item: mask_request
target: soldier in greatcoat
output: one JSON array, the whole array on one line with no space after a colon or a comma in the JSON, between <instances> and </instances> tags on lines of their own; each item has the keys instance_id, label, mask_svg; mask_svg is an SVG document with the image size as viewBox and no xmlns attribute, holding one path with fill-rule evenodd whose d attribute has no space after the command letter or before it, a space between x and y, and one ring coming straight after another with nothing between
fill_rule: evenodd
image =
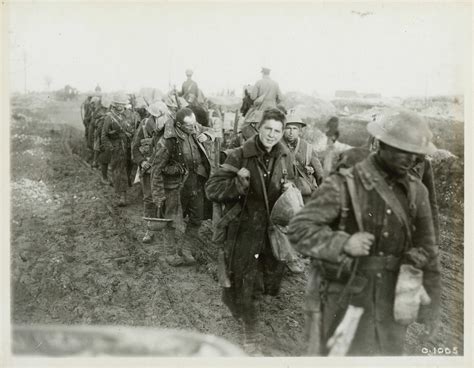
<instances>
[{"instance_id":1,"label":"soldier in greatcoat","mask_svg":"<svg viewBox=\"0 0 474 368\"><path fill-rule=\"evenodd\" d=\"M132 159L138 168L143 197L143 213L144 217L155 218L159 216L155 203L153 202L151 186L151 168L152 164L151 159L153 154L154 144L163 134L163 131L166 121L172 121L167 107L162 101L157 101L146 108L150 116L142 120L136 131L131 145L132 155ZM142 241L149 244L153 239L153 232L147 229Z\"/></svg>"},{"instance_id":2,"label":"soldier in greatcoat","mask_svg":"<svg viewBox=\"0 0 474 368\"><path fill-rule=\"evenodd\" d=\"M267 233L269 225L268 213L294 176L292 158L288 150L280 141L283 135L285 120L284 114L278 108L265 111L258 127L259 133L250 138L240 147L230 151L224 164L213 175L206 184L206 194L212 201L225 204L224 216L232 211L235 206L241 206L241 212L228 225L224 247L225 261L230 274L231 288L223 288L223 300L235 318L242 322L245 338L244 342L250 350L256 349L257 312L254 297L259 292L273 296L278 295L285 268L285 264L274 257ZM259 281L263 276L263 286Z\"/></svg>"},{"instance_id":3,"label":"soldier in greatcoat","mask_svg":"<svg viewBox=\"0 0 474 368\"><path fill-rule=\"evenodd\" d=\"M165 218L174 220L169 227L170 240L175 246L175 254L166 258L168 263L173 266L188 265L195 263L195 259L192 254L191 243L196 240L200 226L205 216L205 206L204 185L210 174L211 164L203 143L214 138L213 132L197 124L194 114L189 108L182 108L176 114L175 122L169 120L165 125L164 132L155 145L152 161L151 174L153 200L159 212ZM187 214L188 218L184 233L186 239L185 243L176 241L177 231L184 227L184 218Z\"/></svg>"},{"instance_id":4,"label":"soldier in greatcoat","mask_svg":"<svg viewBox=\"0 0 474 368\"><path fill-rule=\"evenodd\" d=\"M133 128L128 125L128 120L125 114L125 106L130 102L126 95L119 94L114 97L109 111L104 120L101 139L104 148L110 152L110 167L112 175L112 183L118 198L118 206L126 206L126 194L129 184L129 176L127 168L130 158L130 152L129 148L132 135Z\"/></svg>"},{"instance_id":5,"label":"soldier in greatcoat","mask_svg":"<svg viewBox=\"0 0 474 368\"><path fill-rule=\"evenodd\" d=\"M295 248L303 254L314 259L307 300L308 326L314 327L310 332L310 341L319 343L320 347L312 347L313 353L328 354L327 342L334 333L351 304L364 309L348 351L348 355L402 355L407 326L394 319L395 290L401 266L413 262L413 254L419 254L417 265L423 272L422 285L431 299L431 303L420 308L417 321L424 323L430 333L434 333L439 320L440 294L440 274L438 252L427 189L418 178L408 173L418 154L428 154L435 149L430 141L432 135L425 121L412 112L400 109L386 110L380 121L368 123L368 131L380 141L377 151L348 170L332 174L317 190L310 201L292 220L288 233ZM413 296L412 303L417 303L421 288ZM310 318L320 319L320 323L315 323Z\"/></svg>"}]
</instances>

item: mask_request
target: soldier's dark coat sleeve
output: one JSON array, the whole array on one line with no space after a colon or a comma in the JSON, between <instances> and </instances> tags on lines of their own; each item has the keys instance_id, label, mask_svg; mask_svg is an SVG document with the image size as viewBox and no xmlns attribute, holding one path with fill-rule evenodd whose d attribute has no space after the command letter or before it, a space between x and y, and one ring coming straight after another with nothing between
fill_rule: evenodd
<instances>
[{"instance_id":1,"label":"soldier's dark coat sleeve","mask_svg":"<svg viewBox=\"0 0 474 368\"><path fill-rule=\"evenodd\" d=\"M140 165L143 160L144 162L145 158L139 149L141 144L141 141L144 137L142 126L141 123L138 128L135 132L131 145L131 149L132 159L135 164Z\"/></svg>"},{"instance_id":2,"label":"soldier's dark coat sleeve","mask_svg":"<svg viewBox=\"0 0 474 368\"><path fill-rule=\"evenodd\" d=\"M113 127L113 123L112 119L108 116L106 116L104 120L104 123L101 134L101 141L103 145L105 150L112 150L113 146L110 140L109 135L109 134Z\"/></svg>"},{"instance_id":3,"label":"soldier's dark coat sleeve","mask_svg":"<svg viewBox=\"0 0 474 368\"><path fill-rule=\"evenodd\" d=\"M340 199L341 179L338 175L330 175L315 192L310 200L301 211L297 213L290 223L288 233L289 238L296 250L305 255L324 260L335 262L341 262L345 256L343 249L344 245L350 237L348 233L341 231L333 231L330 225L336 222L339 217L341 209Z\"/></svg>"},{"instance_id":4,"label":"soldier's dark coat sleeve","mask_svg":"<svg viewBox=\"0 0 474 368\"><path fill-rule=\"evenodd\" d=\"M219 168L209 179L206 184L205 189L206 195L209 200L220 203L234 200L245 194L245 189L237 178L235 173ZM242 164L241 151L239 148L230 152L225 162L237 168L240 168Z\"/></svg>"},{"instance_id":5,"label":"soldier's dark coat sleeve","mask_svg":"<svg viewBox=\"0 0 474 368\"><path fill-rule=\"evenodd\" d=\"M151 162L152 162L151 175L151 181L152 195L153 201L156 205L163 203L166 198L165 193L164 184L164 180L162 171L168 163L170 156L170 150L167 141L163 137L158 140Z\"/></svg>"},{"instance_id":6,"label":"soldier's dark coat sleeve","mask_svg":"<svg viewBox=\"0 0 474 368\"><path fill-rule=\"evenodd\" d=\"M419 320L422 322L428 319L435 319L439 317L440 301L440 278L439 249L435 237L432 215L429 200L428 191L425 186L420 183L418 187L416 205L417 209L416 216L414 220L413 245L424 249L428 255L428 261L423 270L423 284L431 299L431 303L427 306L422 306L419 315Z\"/></svg>"},{"instance_id":7,"label":"soldier's dark coat sleeve","mask_svg":"<svg viewBox=\"0 0 474 368\"><path fill-rule=\"evenodd\" d=\"M314 174L312 175L315 177L317 185L321 185L323 178L324 171L323 170L322 165L320 161L317 156L317 154L313 148L311 155L311 166L312 166L314 170Z\"/></svg>"}]
</instances>

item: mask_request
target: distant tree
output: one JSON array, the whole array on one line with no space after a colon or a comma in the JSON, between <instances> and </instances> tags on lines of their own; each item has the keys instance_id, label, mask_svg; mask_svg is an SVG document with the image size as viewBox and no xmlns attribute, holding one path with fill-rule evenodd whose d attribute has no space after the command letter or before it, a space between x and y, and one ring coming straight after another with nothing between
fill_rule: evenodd
<instances>
[{"instance_id":1,"label":"distant tree","mask_svg":"<svg viewBox=\"0 0 474 368\"><path fill-rule=\"evenodd\" d=\"M44 77L44 81L46 85L48 91L49 91L52 83L52 77L50 75L47 75Z\"/></svg>"}]
</instances>

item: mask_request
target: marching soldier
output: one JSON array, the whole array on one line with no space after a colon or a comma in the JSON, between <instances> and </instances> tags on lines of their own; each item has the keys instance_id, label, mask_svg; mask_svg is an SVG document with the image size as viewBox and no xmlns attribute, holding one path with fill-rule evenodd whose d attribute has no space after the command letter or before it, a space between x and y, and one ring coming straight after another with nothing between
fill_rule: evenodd
<instances>
[{"instance_id":1,"label":"marching soldier","mask_svg":"<svg viewBox=\"0 0 474 368\"><path fill-rule=\"evenodd\" d=\"M105 150L109 151L111 156L110 165L112 176L112 181L115 191L119 198L118 203L119 206L126 206L126 194L129 183L129 179L127 169L127 165L130 158L129 144L131 136L130 129L127 123L127 119L125 115L125 107L129 102L127 95L116 95L112 100L110 110L106 115L103 126L101 140Z\"/></svg>"},{"instance_id":2,"label":"marching soldier","mask_svg":"<svg viewBox=\"0 0 474 368\"><path fill-rule=\"evenodd\" d=\"M230 277L231 287L223 289L223 300L235 318L243 323L245 338L244 343L251 352L256 349L256 342L257 309L255 304L254 295L258 291L258 282L263 273L263 293L275 297L279 292L285 268L284 263L276 259L273 253L267 233L269 225L269 214L278 198L286 188L286 179L290 180L294 178L292 159L288 150L280 141L283 135L286 116L279 110L275 108L264 112L263 117L258 128L259 132L244 143L242 147L231 150L224 164L213 175L206 184L206 194L212 201L226 204L226 213L232 213L235 206L240 206L240 211L228 225L224 247L225 261Z\"/></svg>"},{"instance_id":3,"label":"marching soldier","mask_svg":"<svg viewBox=\"0 0 474 368\"><path fill-rule=\"evenodd\" d=\"M282 94L279 87L278 83L270 78L270 69L263 66L261 72L263 78L256 82L252 89L250 93L250 98L253 102L253 106L248 110L248 114L255 110L265 111L268 108L273 108L277 107L282 101Z\"/></svg>"},{"instance_id":4,"label":"marching soldier","mask_svg":"<svg viewBox=\"0 0 474 368\"><path fill-rule=\"evenodd\" d=\"M322 166L312 146L306 141L300 137L301 131L306 125L299 116L293 113L288 115L283 137L282 142L288 149L291 154L296 170L296 175L295 182L296 186L300 191L302 195L304 203L308 201L312 194L321 183L323 178L323 171ZM299 259L287 262L288 268L294 273L302 273L304 270Z\"/></svg>"},{"instance_id":5,"label":"marching soldier","mask_svg":"<svg viewBox=\"0 0 474 368\"><path fill-rule=\"evenodd\" d=\"M323 171L322 166L312 146L306 141L300 137L302 129L307 125L302 120L302 119L294 114L290 114L287 119L287 121L282 142L289 150L293 155L298 175L297 176L296 185L302 194L305 203L308 201L312 194L321 183L323 179Z\"/></svg>"},{"instance_id":6,"label":"marching soldier","mask_svg":"<svg viewBox=\"0 0 474 368\"><path fill-rule=\"evenodd\" d=\"M241 146L249 139L254 136L258 133L258 126L260 123L264 112L255 110L253 112L248 114L244 122L244 126L243 126L241 131L233 138L231 140L229 144L229 149L233 148L237 148Z\"/></svg>"},{"instance_id":7,"label":"marching soldier","mask_svg":"<svg viewBox=\"0 0 474 368\"><path fill-rule=\"evenodd\" d=\"M193 112L188 108L182 108L176 114L176 122L168 121L165 126L163 135L156 144L151 166L152 178L152 195L158 211L162 213L164 218L173 219L169 229L171 241L175 246L176 252L173 256L167 257L167 261L171 266L190 265L196 262L191 251L191 241L198 237L198 231L204 216L204 184L209 177L211 164L203 143L209 140L213 140L213 135L210 130L206 130L197 123ZM184 232L187 241L176 243L176 230L184 227L183 217L188 215L189 219Z\"/></svg>"},{"instance_id":8,"label":"marching soldier","mask_svg":"<svg viewBox=\"0 0 474 368\"><path fill-rule=\"evenodd\" d=\"M90 96L90 100L88 98L84 104L84 117L85 135L86 145L88 149L90 154L89 159L93 160L92 159L93 153L93 140L92 138L94 134L94 130L95 130L93 117L97 102L100 98L97 96Z\"/></svg>"},{"instance_id":9,"label":"marching soldier","mask_svg":"<svg viewBox=\"0 0 474 368\"><path fill-rule=\"evenodd\" d=\"M282 101L282 94L279 87L278 83L270 78L270 74L271 70L263 66L261 72L263 78L256 82L252 89L250 98L254 101L254 105L258 107L258 109L263 111L268 108L277 107Z\"/></svg>"},{"instance_id":10,"label":"marching soldier","mask_svg":"<svg viewBox=\"0 0 474 368\"><path fill-rule=\"evenodd\" d=\"M179 96L183 97L190 105L194 104L199 94L199 89L197 84L193 79L192 81L193 70L189 69L188 68L185 72L187 79L182 85L181 91L179 92Z\"/></svg>"},{"instance_id":11,"label":"marching soldier","mask_svg":"<svg viewBox=\"0 0 474 368\"><path fill-rule=\"evenodd\" d=\"M151 175L150 170L152 165L151 158L153 151L154 143L163 133L163 129L166 122L170 117L168 109L163 102L157 101L146 108L150 116L147 118L143 119L135 133L132 143L132 158L134 162L138 167L141 186L142 186L144 213L144 217L153 218L158 217L157 209L152 197L151 184ZM147 229L142 241L149 244L153 239L153 232Z\"/></svg>"},{"instance_id":12,"label":"marching soldier","mask_svg":"<svg viewBox=\"0 0 474 368\"><path fill-rule=\"evenodd\" d=\"M101 174L101 180L104 185L109 185L110 183L108 176L108 166L110 162L111 157L111 153L103 143L102 140L102 134L105 118L109 111L111 99L104 95L101 99L101 105L95 115L95 123L96 127L94 133L94 160L100 168Z\"/></svg>"},{"instance_id":13,"label":"marching soldier","mask_svg":"<svg viewBox=\"0 0 474 368\"><path fill-rule=\"evenodd\" d=\"M422 284L413 293L410 303L418 308L422 293L431 297L431 304L422 306L418 314L418 321L424 323L430 334L434 334L439 320L440 282L438 252L427 190L420 180L409 174L418 154L428 154L435 149L430 141L432 135L426 123L417 115L409 111L397 109L387 111L380 121L368 123L368 131L379 140L380 144L376 152L346 171L333 174L326 179L303 209L292 220L288 233L297 251L314 259L312 276L309 284L306 308L309 316L310 340L313 344L309 352L327 354L332 343L330 339L351 304L364 309L348 349L348 355L402 355L407 325L394 318L394 306L398 301L395 289L403 266L410 264L422 271Z\"/></svg>"},{"instance_id":14,"label":"marching soldier","mask_svg":"<svg viewBox=\"0 0 474 368\"><path fill-rule=\"evenodd\" d=\"M439 244L439 212L435 184L434 175L431 160L424 155L418 155L413 166L410 170L410 173L420 179L427 189L432 213L437 243ZM378 146L377 140L372 136L370 136L366 144L360 147L355 147L347 150L340 153L335 166L335 170L337 170L351 167L366 158L372 151L376 151Z\"/></svg>"}]
</instances>

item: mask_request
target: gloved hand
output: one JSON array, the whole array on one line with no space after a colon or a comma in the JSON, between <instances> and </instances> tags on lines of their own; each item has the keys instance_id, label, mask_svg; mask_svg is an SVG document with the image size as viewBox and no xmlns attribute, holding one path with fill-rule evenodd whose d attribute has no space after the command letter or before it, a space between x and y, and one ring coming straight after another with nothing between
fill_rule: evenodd
<instances>
[{"instance_id":1,"label":"gloved hand","mask_svg":"<svg viewBox=\"0 0 474 368\"><path fill-rule=\"evenodd\" d=\"M394 313L395 321L403 325L408 325L417 320L420 305L427 305L432 301L423 286L423 271L407 264L403 264L400 268L395 292Z\"/></svg>"},{"instance_id":2,"label":"gloved hand","mask_svg":"<svg viewBox=\"0 0 474 368\"><path fill-rule=\"evenodd\" d=\"M313 175L315 171L314 172L314 168L310 166L307 166L305 167L307 175Z\"/></svg>"}]
</instances>

